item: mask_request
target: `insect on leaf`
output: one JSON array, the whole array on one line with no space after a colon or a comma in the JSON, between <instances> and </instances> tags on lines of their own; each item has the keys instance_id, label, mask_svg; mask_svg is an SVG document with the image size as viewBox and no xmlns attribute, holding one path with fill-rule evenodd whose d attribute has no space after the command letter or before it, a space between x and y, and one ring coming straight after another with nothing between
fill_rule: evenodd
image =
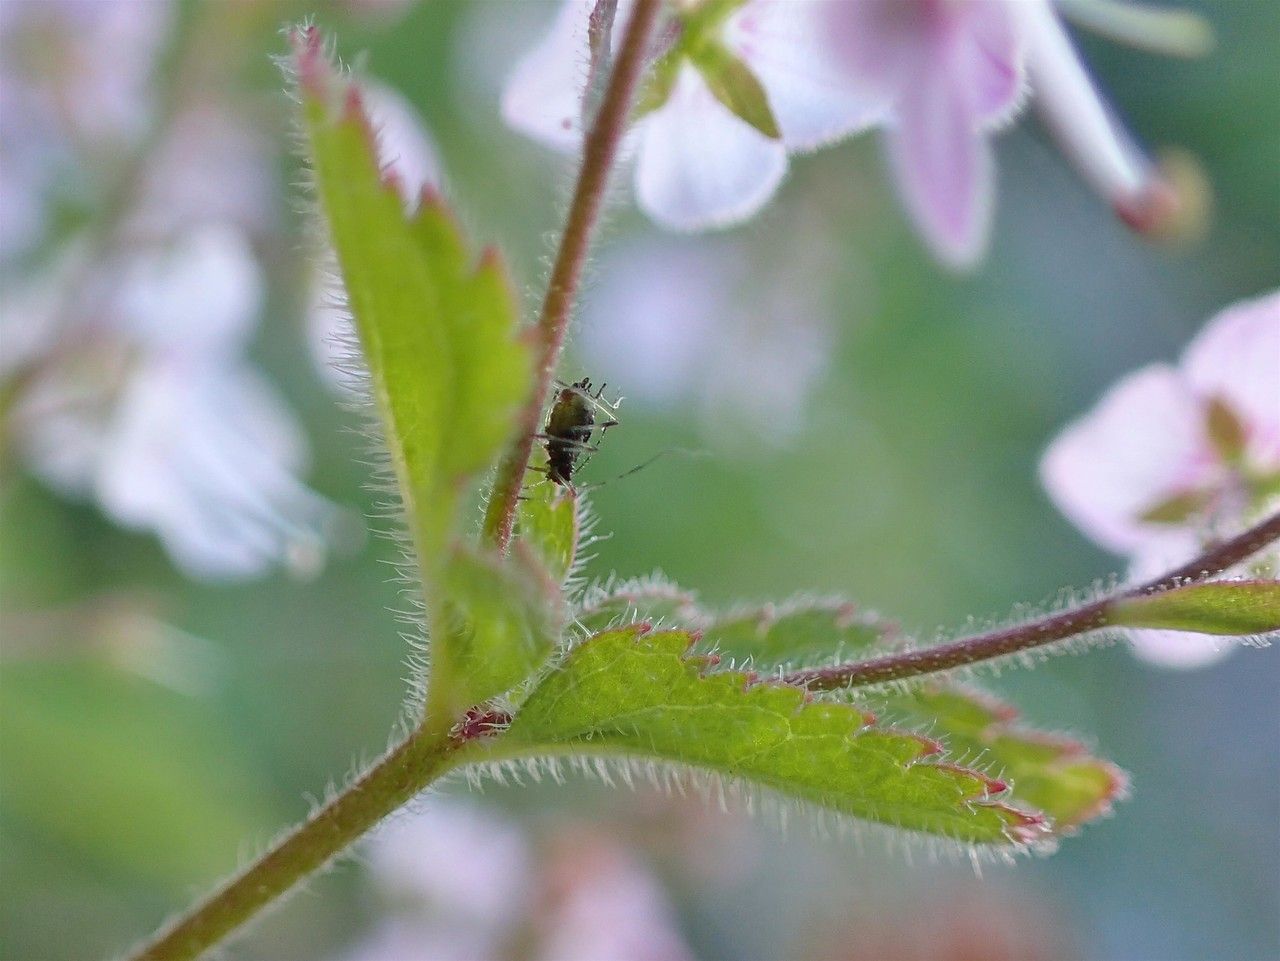
<instances>
[{"instance_id":1,"label":"insect on leaf","mask_svg":"<svg viewBox=\"0 0 1280 961\"><path fill-rule=\"evenodd\" d=\"M694 635L681 631L647 632L642 624L598 634L579 645L531 693L504 736L504 746L529 754L548 753L660 760L688 765L856 818L974 844L1013 845L1029 843L1042 836L1042 818L994 799L1005 787L978 772L947 763L935 763L939 745L920 735L875 726L865 714L849 704L810 700L796 687L760 682L742 672L709 673L710 659L688 654Z\"/></svg>"}]
</instances>

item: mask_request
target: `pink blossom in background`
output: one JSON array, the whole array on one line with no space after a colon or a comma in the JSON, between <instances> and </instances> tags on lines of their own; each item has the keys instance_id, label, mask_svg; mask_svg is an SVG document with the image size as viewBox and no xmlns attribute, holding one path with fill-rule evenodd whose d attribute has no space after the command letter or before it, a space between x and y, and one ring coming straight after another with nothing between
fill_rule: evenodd
<instances>
[{"instance_id":1,"label":"pink blossom in background","mask_svg":"<svg viewBox=\"0 0 1280 961\"><path fill-rule=\"evenodd\" d=\"M1046 0L862 0L825 5L834 58L845 67L850 84L888 103L890 117L885 133L891 167L910 215L935 255L948 266L967 269L981 260L988 243L994 199L994 169L990 137L1015 118L1029 99L1084 177L1135 230L1155 230L1171 217L1175 199L1152 165L1132 145L1099 96L1051 4Z\"/></svg>"},{"instance_id":2,"label":"pink blossom in background","mask_svg":"<svg viewBox=\"0 0 1280 961\"><path fill-rule=\"evenodd\" d=\"M773 196L787 169L787 150L810 150L866 127L880 119L879 108L842 83L818 39L820 3L809 0L748 0L719 27L716 40L749 67L764 88L782 136L773 139L746 122L718 100L691 61L681 62L670 97L636 123L628 144L635 157L635 190L640 208L657 223L678 231L730 225L753 215ZM502 112L508 125L556 149L576 151L582 136L582 104L588 76L587 22L595 0L564 0L548 35L518 62L503 93ZM629 3L619 3L613 37L615 45L629 14Z\"/></svg>"},{"instance_id":3,"label":"pink blossom in background","mask_svg":"<svg viewBox=\"0 0 1280 961\"><path fill-rule=\"evenodd\" d=\"M1045 489L1065 515L1101 546L1130 558L1130 576L1136 581L1154 576L1193 557L1207 542L1233 534L1280 507L1280 291L1232 306L1217 315L1189 345L1177 365L1154 363L1123 378L1083 417L1066 428L1045 453L1040 470ZM1159 631L1134 631L1135 650L1146 659L1176 667L1210 662L1230 650L1220 639L1204 635ZM1274 567L1279 559L1273 556L1254 563Z\"/></svg>"}]
</instances>

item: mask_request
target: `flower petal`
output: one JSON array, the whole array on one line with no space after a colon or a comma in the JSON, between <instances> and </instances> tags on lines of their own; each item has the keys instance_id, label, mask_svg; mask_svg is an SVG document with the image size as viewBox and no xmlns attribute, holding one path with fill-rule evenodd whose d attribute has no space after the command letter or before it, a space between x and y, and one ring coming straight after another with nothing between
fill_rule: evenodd
<instances>
[{"instance_id":1,"label":"flower petal","mask_svg":"<svg viewBox=\"0 0 1280 961\"><path fill-rule=\"evenodd\" d=\"M1252 467L1269 470L1280 469L1280 290L1230 307L1216 315L1187 347L1182 360L1182 370L1194 390L1206 401L1215 398L1225 401L1245 426L1247 457Z\"/></svg>"},{"instance_id":2,"label":"flower petal","mask_svg":"<svg viewBox=\"0 0 1280 961\"><path fill-rule=\"evenodd\" d=\"M731 225L754 214L772 197L787 170L786 151L781 142L767 138L732 113L715 98L693 67L685 64L668 102L643 121L636 173L636 188L640 208L661 226L686 231Z\"/></svg>"},{"instance_id":3,"label":"flower petal","mask_svg":"<svg viewBox=\"0 0 1280 961\"><path fill-rule=\"evenodd\" d=\"M1112 387L1092 410L1066 428L1052 443L1039 464L1042 483L1055 504L1076 526L1102 546L1119 553L1136 553L1170 534L1169 526L1140 521L1142 513L1178 494L1208 486L1216 469L1216 457L1205 433L1203 407L1177 372L1168 365L1152 364L1129 375Z\"/></svg>"},{"instance_id":4,"label":"flower petal","mask_svg":"<svg viewBox=\"0 0 1280 961\"><path fill-rule=\"evenodd\" d=\"M588 23L593 0L565 0L549 32L540 43L518 62L503 92L501 108L504 120L513 128L555 149L570 152L577 148L582 136L581 121L581 103L589 70Z\"/></svg>"},{"instance_id":5,"label":"flower petal","mask_svg":"<svg viewBox=\"0 0 1280 961\"><path fill-rule=\"evenodd\" d=\"M882 121L888 112L888 98L865 93L849 83L847 75L834 61L824 35L826 23L825 4L819 0L752 0L735 13L725 26L725 42L749 67L764 87L787 147L791 150L812 150Z\"/></svg>"},{"instance_id":6,"label":"flower petal","mask_svg":"<svg viewBox=\"0 0 1280 961\"><path fill-rule=\"evenodd\" d=\"M209 225L187 233L168 249L148 251L126 262L112 312L125 333L141 342L145 348L207 359L212 355L229 355L242 349L251 335L263 300L263 279L249 243L239 230L223 225Z\"/></svg>"},{"instance_id":7,"label":"flower petal","mask_svg":"<svg viewBox=\"0 0 1280 961\"><path fill-rule=\"evenodd\" d=\"M175 562L195 578L217 580L259 575L280 562L305 569L315 567L338 510L303 486L292 473L303 458L305 441L274 389L252 370L232 363L225 366L159 360L136 369L113 423L97 478L96 494L105 512L121 525L156 533Z\"/></svg>"},{"instance_id":8,"label":"flower petal","mask_svg":"<svg viewBox=\"0 0 1280 961\"><path fill-rule=\"evenodd\" d=\"M963 9L964 21L955 41L956 46L952 56L954 79L966 92L971 110L987 129L1007 123L1021 108L1026 90L1025 52L1020 19L1014 15L1013 7L1005 0L971 0ZM1021 0L1035 4L1044 0Z\"/></svg>"},{"instance_id":9,"label":"flower petal","mask_svg":"<svg viewBox=\"0 0 1280 961\"><path fill-rule=\"evenodd\" d=\"M909 212L940 261L958 270L973 266L981 257L987 245L993 202L993 162L985 135L976 130L964 90L952 83L944 70L919 79L904 92L898 103L896 123L889 128L888 145L892 166Z\"/></svg>"},{"instance_id":10,"label":"flower petal","mask_svg":"<svg viewBox=\"0 0 1280 961\"><path fill-rule=\"evenodd\" d=\"M1153 230L1167 223L1172 202L1169 190L1114 117L1096 89L1055 12L1043 1L1018 6L1028 42L1028 69L1036 106L1055 138L1087 182L1116 209L1117 214L1137 231Z\"/></svg>"}]
</instances>

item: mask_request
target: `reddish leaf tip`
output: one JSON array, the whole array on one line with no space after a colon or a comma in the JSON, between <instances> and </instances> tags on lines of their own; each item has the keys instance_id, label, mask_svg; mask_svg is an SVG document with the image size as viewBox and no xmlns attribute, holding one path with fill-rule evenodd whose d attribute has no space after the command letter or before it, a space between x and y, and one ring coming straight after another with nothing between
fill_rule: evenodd
<instances>
[{"instance_id":1,"label":"reddish leaf tip","mask_svg":"<svg viewBox=\"0 0 1280 961\"><path fill-rule=\"evenodd\" d=\"M314 96L321 96L324 91L324 82L328 66L324 56L322 36L314 24L290 30L289 41L293 51L299 85L308 93Z\"/></svg>"}]
</instances>

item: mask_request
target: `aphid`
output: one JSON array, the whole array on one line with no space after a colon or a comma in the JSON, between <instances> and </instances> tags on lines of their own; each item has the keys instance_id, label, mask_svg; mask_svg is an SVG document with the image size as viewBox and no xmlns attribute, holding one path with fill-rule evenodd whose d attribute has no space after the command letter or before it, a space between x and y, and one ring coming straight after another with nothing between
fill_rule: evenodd
<instances>
[{"instance_id":1,"label":"aphid","mask_svg":"<svg viewBox=\"0 0 1280 961\"><path fill-rule=\"evenodd\" d=\"M602 433L619 422L612 417L617 405L610 405L601 398L606 384L602 384L592 395L590 379L585 378L569 385L560 383L543 432L538 437L544 442L548 463L546 471L549 480L563 487L573 489L572 477L582 455L595 452L597 448L590 443L593 432L598 429ZM596 409L610 416L607 420L596 422Z\"/></svg>"}]
</instances>

